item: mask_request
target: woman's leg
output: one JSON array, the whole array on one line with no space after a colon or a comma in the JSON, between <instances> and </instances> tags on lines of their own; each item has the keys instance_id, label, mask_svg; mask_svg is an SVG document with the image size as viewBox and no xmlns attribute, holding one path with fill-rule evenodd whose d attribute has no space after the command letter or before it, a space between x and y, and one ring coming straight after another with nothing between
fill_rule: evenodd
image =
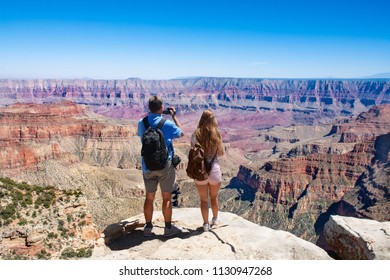
<instances>
[{"instance_id":1,"label":"woman's leg","mask_svg":"<svg viewBox=\"0 0 390 280\"><path fill-rule=\"evenodd\" d=\"M219 207L218 202L218 194L221 184L222 183L219 183L215 185L211 184L209 184L209 191L211 207L213 215L213 218L218 218L218 211Z\"/></svg>"},{"instance_id":2,"label":"woman's leg","mask_svg":"<svg viewBox=\"0 0 390 280\"><path fill-rule=\"evenodd\" d=\"M208 204L208 185L199 185L195 183L196 186L200 197L200 204L201 212L204 224L208 224L209 223L208 218L209 213Z\"/></svg>"}]
</instances>

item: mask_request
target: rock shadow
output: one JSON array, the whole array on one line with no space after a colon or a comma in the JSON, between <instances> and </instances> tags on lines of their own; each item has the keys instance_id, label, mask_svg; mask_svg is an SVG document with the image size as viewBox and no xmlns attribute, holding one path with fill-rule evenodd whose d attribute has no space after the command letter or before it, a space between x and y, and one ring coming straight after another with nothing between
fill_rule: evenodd
<instances>
[{"instance_id":1,"label":"rock shadow","mask_svg":"<svg viewBox=\"0 0 390 280\"><path fill-rule=\"evenodd\" d=\"M151 236L147 237L143 236L143 229L136 229L130 232L122 234L122 235L117 237L109 242L109 243L105 245L113 251L117 251L129 249L140 245L145 242L149 242L154 240L158 240L164 242L172 238L187 239L197 235L202 234L203 228L191 229L183 227L183 231L180 233L172 236L166 237L161 234L157 234L153 232ZM159 229L163 230L163 227L154 225L154 230Z\"/></svg>"},{"instance_id":2,"label":"rock shadow","mask_svg":"<svg viewBox=\"0 0 390 280\"><path fill-rule=\"evenodd\" d=\"M357 217L354 214L354 208L350 205L342 200L331 204L327 211L319 216L316 221L314 225L315 231L318 238L316 242L316 245L325 250L331 258L338 260L341 259L330 247L327 242L324 233L324 229L325 225L329 220L331 215L338 215L342 216Z\"/></svg>"},{"instance_id":3,"label":"rock shadow","mask_svg":"<svg viewBox=\"0 0 390 280\"><path fill-rule=\"evenodd\" d=\"M139 219L132 221L123 221L116 223L114 223L109 225L104 229L102 233L104 237L104 243L107 245L111 243L114 240L133 231L134 230L139 227L143 227L144 224L139 223Z\"/></svg>"},{"instance_id":4,"label":"rock shadow","mask_svg":"<svg viewBox=\"0 0 390 280\"><path fill-rule=\"evenodd\" d=\"M237 191L238 193L237 197L235 198L236 200L247 201L251 203L253 203L256 197L256 192L253 188L237 179L235 176L224 189L232 189Z\"/></svg>"}]
</instances>

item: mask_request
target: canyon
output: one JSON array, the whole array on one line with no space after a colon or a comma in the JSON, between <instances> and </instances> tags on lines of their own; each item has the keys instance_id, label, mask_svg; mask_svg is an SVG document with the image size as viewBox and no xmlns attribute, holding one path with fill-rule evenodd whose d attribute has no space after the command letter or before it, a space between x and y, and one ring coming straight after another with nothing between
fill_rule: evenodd
<instances>
[{"instance_id":1,"label":"canyon","mask_svg":"<svg viewBox=\"0 0 390 280\"><path fill-rule=\"evenodd\" d=\"M336 214L382 221L389 221L389 166L388 162L390 126L390 81L385 79L369 80L284 80L217 78L204 78L151 81L137 79L119 80L0 80L0 177L8 177L20 182L56 187L65 191L80 189L84 194L86 207L98 231L102 231L106 226L142 212L144 191L140 163L141 142L136 134L138 120L147 113L147 101L151 95L161 95L167 107L174 106L186 136L174 142L176 153L183 159L177 171L177 180L181 193L178 199L178 208L199 207L197 191L185 173L186 158L189 150L189 139L204 109L212 109L217 118L225 148L225 156L219 159L222 168L223 180L219 197L221 210L234 213L261 226L288 231L299 237L322 246L322 241L318 238L330 216ZM160 207L161 200L157 199L156 208Z\"/></svg>"},{"instance_id":2,"label":"canyon","mask_svg":"<svg viewBox=\"0 0 390 280\"><path fill-rule=\"evenodd\" d=\"M151 95L159 95L163 97L166 105L176 107L178 112L187 113L198 111L207 108L219 110L226 109L232 109L236 112L262 112L277 111L282 119L294 124L298 121L313 122L320 122L322 118L332 118L338 115L357 115L373 105L390 103L390 80L285 80L269 79L223 78L203 77L201 78L165 80L144 80L138 79L116 80L18 80L0 79L0 95L2 105L9 104L18 101L39 103L44 102L53 102L65 99L91 107L94 111L107 116L119 118L136 118L145 113L146 104L148 99Z\"/></svg>"},{"instance_id":3,"label":"canyon","mask_svg":"<svg viewBox=\"0 0 390 280\"><path fill-rule=\"evenodd\" d=\"M222 203L234 212L241 211L243 216L257 223L274 228L288 230L298 236L314 242L331 214L337 214L386 221L390 220L388 157L390 150L390 105L373 106L369 111L361 114L356 118L333 125L328 132L317 138L311 138L309 142L296 140L300 138L293 135L294 141L284 140L278 140L277 143L287 142L282 149L275 147L271 159L257 163L241 165L236 177L232 179L226 189L235 190L236 199L241 203Z\"/></svg>"}]
</instances>

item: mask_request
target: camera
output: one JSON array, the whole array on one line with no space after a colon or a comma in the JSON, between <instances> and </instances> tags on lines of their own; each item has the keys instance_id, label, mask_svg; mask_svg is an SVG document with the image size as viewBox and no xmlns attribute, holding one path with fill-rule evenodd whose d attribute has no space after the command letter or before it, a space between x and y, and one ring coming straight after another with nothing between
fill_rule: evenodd
<instances>
[{"instance_id":1,"label":"camera","mask_svg":"<svg viewBox=\"0 0 390 280\"><path fill-rule=\"evenodd\" d=\"M168 108L162 112L164 113L162 114L169 115L175 115L174 110L173 112L173 108Z\"/></svg>"},{"instance_id":2,"label":"camera","mask_svg":"<svg viewBox=\"0 0 390 280\"><path fill-rule=\"evenodd\" d=\"M175 168L180 164L181 160L181 159L178 155L174 154L172 158L172 164Z\"/></svg>"}]
</instances>

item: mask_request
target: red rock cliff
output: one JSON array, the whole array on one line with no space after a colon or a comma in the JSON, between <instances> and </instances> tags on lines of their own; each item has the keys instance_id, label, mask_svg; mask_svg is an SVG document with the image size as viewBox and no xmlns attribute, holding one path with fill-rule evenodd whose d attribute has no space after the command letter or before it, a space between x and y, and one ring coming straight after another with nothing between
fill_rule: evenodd
<instances>
[{"instance_id":1,"label":"red rock cliff","mask_svg":"<svg viewBox=\"0 0 390 280\"><path fill-rule=\"evenodd\" d=\"M346 123L340 124L337 130L341 143L350 143L354 140L353 149L349 152L344 153L327 148L325 144L307 148L305 153L310 153L301 157L302 150L295 148L293 152L287 153L290 157L268 162L258 171L252 169L248 167L241 166L237 176L238 179L253 187L256 191L271 195L276 203L284 203L293 204L308 186L312 192L320 192L319 196L325 195L335 201L340 200L347 189L353 188L357 180L371 163L375 155L375 142L377 138L390 132L390 105L374 106L366 113L362 113L354 120ZM348 142L345 136L348 132Z\"/></svg>"},{"instance_id":2,"label":"red rock cliff","mask_svg":"<svg viewBox=\"0 0 390 280\"><path fill-rule=\"evenodd\" d=\"M0 108L0 169L30 168L36 166L40 161L52 158L58 158L67 159L71 161L77 160L66 147L62 144L67 138L88 140L91 139L102 142L107 141L114 138L119 140L128 138L134 135L135 131L134 126L113 125L107 124L104 120L100 120L95 116L91 118L90 113L85 106L81 106L71 102L66 101L58 104L15 104L11 106Z\"/></svg>"},{"instance_id":3,"label":"red rock cliff","mask_svg":"<svg viewBox=\"0 0 390 280\"><path fill-rule=\"evenodd\" d=\"M0 97L9 102L15 102L15 100L24 100L36 102L50 102L66 99L82 104L86 104L109 116L138 116L144 112L148 98L154 94L162 95L166 103L175 106L184 112L188 112L205 108L230 108L241 111L274 110L313 114L320 112L325 115L333 117L340 114L359 113L376 104L383 104L390 101L390 80L293 80L226 78L215 78L205 77L192 79L158 80L144 80L138 79L114 80L0 80ZM132 108L131 112L126 108Z\"/></svg>"}]
</instances>

